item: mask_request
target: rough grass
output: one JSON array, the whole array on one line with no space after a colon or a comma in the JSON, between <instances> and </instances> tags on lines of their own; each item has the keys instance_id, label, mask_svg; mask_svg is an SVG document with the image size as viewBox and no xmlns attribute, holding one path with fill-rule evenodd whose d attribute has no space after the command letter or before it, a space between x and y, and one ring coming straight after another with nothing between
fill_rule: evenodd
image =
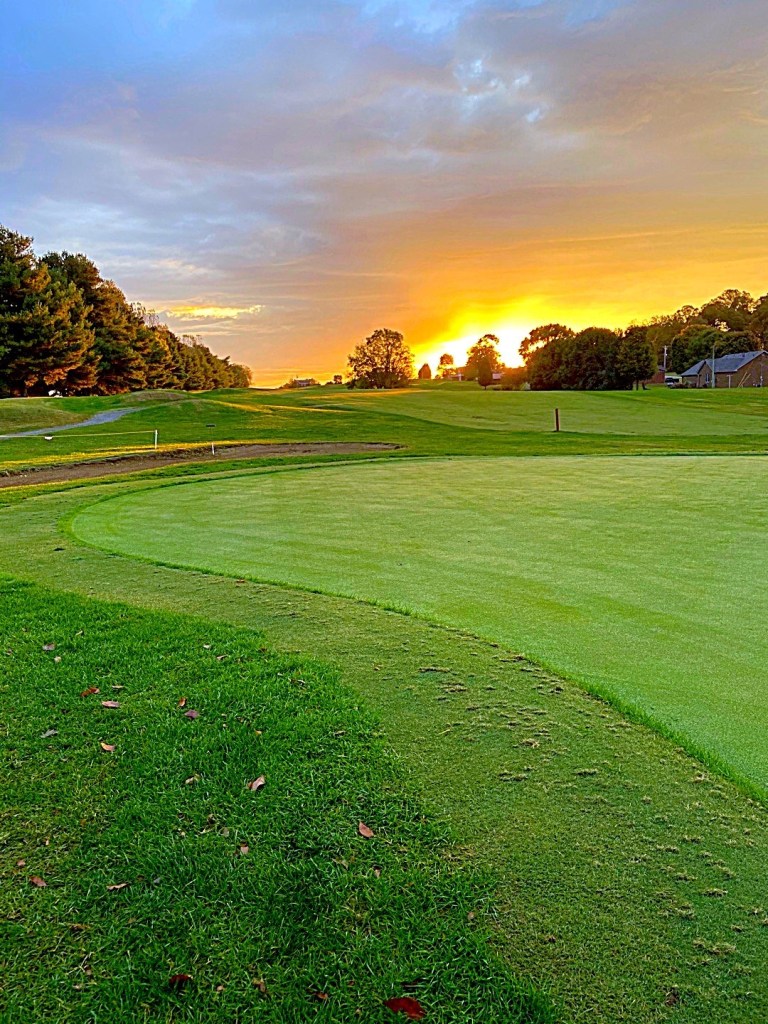
<instances>
[{"instance_id":1,"label":"rough grass","mask_svg":"<svg viewBox=\"0 0 768 1024\"><path fill-rule=\"evenodd\" d=\"M486 885L442 830L427 820L369 718L324 666L268 653L253 633L59 595L34 587L0 580L0 626L3 650L0 837L3 853L0 1017L9 1024L51 1021L308 1021L393 1020L383 1001L406 993L418 998L433 1021L549 1022L556 1018L547 1000L513 978L486 944ZM168 982L176 974L193 978L177 989ZM372 839L357 833L360 820L374 831ZM247 784L262 775L264 788L252 792Z\"/></svg>"},{"instance_id":2,"label":"rough grass","mask_svg":"<svg viewBox=\"0 0 768 1024\"><path fill-rule=\"evenodd\" d=\"M768 463L760 458L577 459L476 459L385 462L256 475L150 490L101 502L79 513L72 524L77 537L117 552L177 565L321 590L399 608L509 644L637 710L708 757L768 793L768 708L763 668L768 661L765 524Z\"/></svg>"},{"instance_id":3,"label":"rough grass","mask_svg":"<svg viewBox=\"0 0 768 1024\"><path fill-rule=\"evenodd\" d=\"M768 908L765 903L765 864L768 853L768 819L764 808L665 740L585 694L579 687L521 659L511 650L381 609L347 600L144 563L83 546L57 528L58 521L92 498L137 486L125 480L116 485L30 498L18 507L0 512L0 565L17 576L46 581L49 587L192 613L207 632L213 619L263 631L270 643L294 658L314 655L333 665L343 681L361 695L432 805L448 817L462 844L474 850L474 861L498 880L493 906L498 930L495 947L518 975L545 981L565 1004L568 1022L730 1024L768 1019L768 989L763 968L768 949Z\"/></svg>"}]
</instances>

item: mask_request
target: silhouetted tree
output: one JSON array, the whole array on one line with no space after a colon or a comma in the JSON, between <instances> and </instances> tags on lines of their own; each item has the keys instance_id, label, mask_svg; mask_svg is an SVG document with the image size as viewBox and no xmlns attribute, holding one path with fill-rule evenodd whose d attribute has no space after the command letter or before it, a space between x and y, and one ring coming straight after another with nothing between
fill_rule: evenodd
<instances>
[{"instance_id":1,"label":"silhouetted tree","mask_svg":"<svg viewBox=\"0 0 768 1024\"><path fill-rule=\"evenodd\" d=\"M439 376L444 377L449 376L454 369L454 357L448 353L443 353L439 359L437 372Z\"/></svg>"},{"instance_id":2,"label":"silhouetted tree","mask_svg":"<svg viewBox=\"0 0 768 1024\"><path fill-rule=\"evenodd\" d=\"M476 363L477 373L477 383L485 390L489 385L493 383L493 376L494 372L492 360L489 355L484 354L479 357Z\"/></svg>"},{"instance_id":3,"label":"silhouetted tree","mask_svg":"<svg viewBox=\"0 0 768 1024\"><path fill-rule=\"evenodd\" d=\"M490 368L491 373L500 371L503 364L498 350L499 338L492 334L485 334L468 350L465 372L467 379L479 379L481 363L486 362Z\"/></svg>"},{"instance_id":4,"label":"silhouetted tree","mask_svg":"<svg viewBox=\"0 0 768 1024\"><path fill-rule=\"evenodd\" d=\"M350 386L362 388L389 389L406 386L413 377L414 371L412 354L400 333L389 329L378 329L363 342L357 345L348 360L352 374Z\"/></svg>"}]
</instances>

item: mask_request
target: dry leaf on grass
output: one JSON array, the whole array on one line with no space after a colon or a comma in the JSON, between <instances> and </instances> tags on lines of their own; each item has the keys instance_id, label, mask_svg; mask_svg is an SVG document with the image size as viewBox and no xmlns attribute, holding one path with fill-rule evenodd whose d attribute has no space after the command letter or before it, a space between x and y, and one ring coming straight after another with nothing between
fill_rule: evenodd
<instances>
[{"instance_id":1,"label":"dry leaf on grass","mask_svg":"<svg viewBox=\"0 0 768 1024\"><path fill-rule=\"evenodd\" d=\"M90 686L82 691L80 695L82 697L86 697L92 695L99 694L100 692L99 688L94 686Z\"/></svg>"},{"instance_id":2,"label":"dry leaf on grass","mask_svg":"<svg viewBox=\"0 0 768 1024\"><path fill-rule=\"evenodd\" d=\"M185 707L187 702L187 698L185 697L181 697L183 698L180 698L177 704L178 709L179 708L183 708Z\"/></svg>"},{"instance_id":3,"label":"dry leaf on grass","mask_svg":"<svg viewBox=\"0 0 768 1024\"><path fill-rule=\"evenodd\" d=\"M361 821L358 824L358 833L363 837L367 839L373 838L375 834L366 824Z\"/></svg>"},{"instance_id":4,"label":"dry leaf on grass","mask_svg":"<svg viewBox=\"0 0 768 1024\"><path fill-rule=\"evenodd\" d=\"M247 788L252 791L258 791L265 786L266 781L265 776L262 775L249 783Z\"/></svg>"},{"instance_id":5,"label":"dry leaf on grass","mask_svg":"<svg viewBox=\"0 0 768 1024\"><path fill-rule=\"evenodd\" d=\"M192 976L185 974L177 974L170 977L168 983L172 989L181 990L192 980Z\"/></svg>"},{"instance_id":6,"label":"dry leaf on grass","mask_svg":"<svg viewBox=\"0 0 768 1024\"><path fill-rule=\"evenodd\" d=\"M108 744L104 742L100 742L100 746L103 751L108 752L114 752L116 748L116 745Z\"/></svg>"},{"instance_id":7,"label":"dry leaf on grass","mask_svg":"<svg viewBox=\"0 0 768 1024\"><path fill-rule=\"evenodd\" d=\"M36 887L41 888L47 887L47 883L40 876L34 875L29 877L29 883Z\"/></svg>"},{"instance_id":8,"label":"dry leaf on grass","mask_svg":"<svg viewBox=\"0 0 768 1024\"><path fill-rule=\"evenodd\" d=\"M410 1020L421 1020L426 1016L426 1012L418 1001L411 997L406 996L390 999L383 1004L394 1013L402 1013Z\"/></svg>"},{"instance_id":9,"label":"dry leaf on grass","mask_svg":"<svg viewBox=\"0 0 768 1024\"><path fill-rule=\"evenodd\" d=\"M54 643L49 643L42 646L43 651L47 651L48 652L52 651L56 649L56 644Z\"/></svg>"},{"instance_id":10,"label":"dry leaf on grass","mask_svg":"<svg viewBox=\"0 0 768 1024\"><path fill-rule=\"evenodd\" d=\"M101 706L108 709L118 709L120 706L120 702L113 700L107 700L101 702Z\"/></svg>"},{"instance_id":11,"label":"dry leaf on grass","mask_svg":"<svg viewBox=\"0 0 768 1024\"><path fill-rule=\"evenodd\" d=\"M107 885L107 891L112 892L119 891L127 887L130 883L126 882L109 885Z\"/></svg>"},{"instance_id":12,"label":"dry leaf on grass","mask_svg":"<svg viewBox=\"0 0 768 1024\"><path fill-rule=\"evenodd\" d=\"M58 730L54 729L49 729L43 734L42 734L41 738L46 739L58 735Z\"/></svg>"},{"instance_id":13,"label":"dry leaf on grass","mask_svg":"<svg viewBox=\"0 0 768 1024\"><path fill-rule=\"evenodd\" d=\"M191 709L184 713L184 717L193 720L199 718L199 711Z\"/></svg>"}]
</instances>

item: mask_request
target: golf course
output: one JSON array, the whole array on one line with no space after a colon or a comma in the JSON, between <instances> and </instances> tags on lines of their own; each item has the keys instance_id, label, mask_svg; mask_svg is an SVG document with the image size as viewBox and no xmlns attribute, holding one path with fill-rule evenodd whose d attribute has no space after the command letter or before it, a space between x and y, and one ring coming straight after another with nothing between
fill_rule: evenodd
<instances>
[{"instance_id":1,"label":"golf course","mask_svg":"<svg viewBox=\"0 0 768 1024\"><path fill-rule=\"evenodd\" d=\"M766 864L768 853L768 664L765 525L768 512L768 397L763 391L485 392L473 384L428 383L383 393L324 386L298 391L148 392L103 398L9 399L0 404L0 525L2 786L3 1020L14 1021L388 1021L417 1001L427 1021L737 1024L768 1019Z\"/></svg>"}]
</instances>

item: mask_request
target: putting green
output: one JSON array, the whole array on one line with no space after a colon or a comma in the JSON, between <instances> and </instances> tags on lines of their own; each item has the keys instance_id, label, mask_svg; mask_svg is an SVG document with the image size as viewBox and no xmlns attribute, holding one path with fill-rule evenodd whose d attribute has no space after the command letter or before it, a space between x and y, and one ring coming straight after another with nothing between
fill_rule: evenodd
<instances>
[{"instance_id":1,"label":"putting green","mask_svg":"<svg viewBox=\"0 0 768 1024\"><path fill-rule=\"evenodd\" d=\"M768 511L768 462L760 458L584 458L439 459L373 463L254 474L133 492L85 508L71 523L79 538L116 552L184 566L291 584L384 603L508 644L636 708L761 787L768 790L768 612L766 522Z\"/></svg>"}]
</instances>

